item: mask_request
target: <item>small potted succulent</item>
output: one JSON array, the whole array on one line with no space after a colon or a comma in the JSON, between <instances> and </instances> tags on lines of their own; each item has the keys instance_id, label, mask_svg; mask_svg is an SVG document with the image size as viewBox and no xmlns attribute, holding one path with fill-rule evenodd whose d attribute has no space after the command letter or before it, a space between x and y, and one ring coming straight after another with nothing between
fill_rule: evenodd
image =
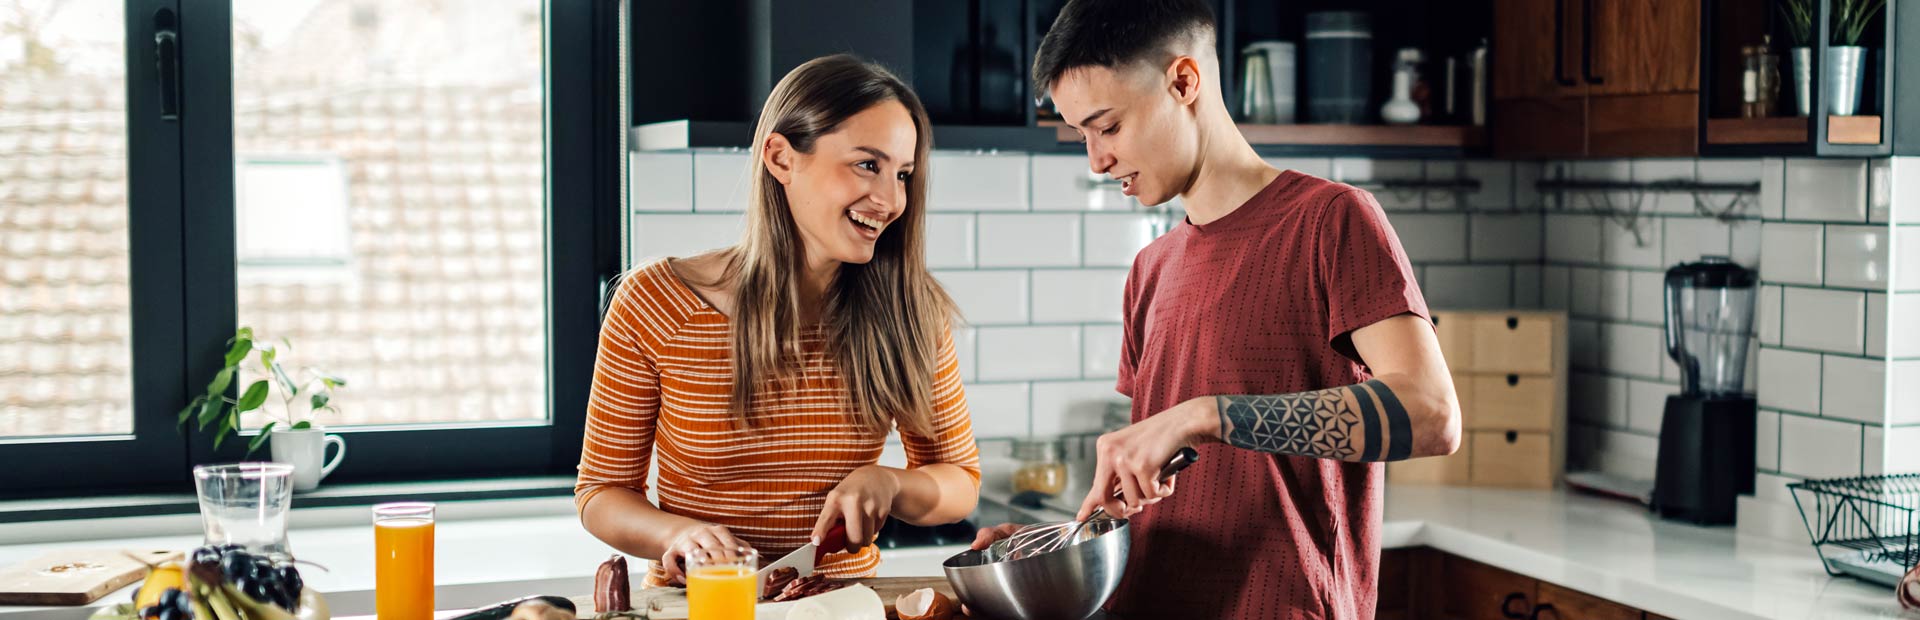
<instances>
[{"instance_id":1,"label":"small potted succulent","mask_svg":"<svg viewBox=\"0 0 1920 620\"><path fill-rule=\"evenodd\" d=\"M211 429L216 450L227 437L239 434L242 413L258 410L270 419L247 444L249 456L271 440L272 461L294 464L294 489L311 490L343 460L345 450L344 441L337 435L328 435L315 419L320 412L339 413L332 404L333 391L347 386L344 379L310 367L300 368L297 375L289 374L278 358L281 353L292 349L291 343L282 338L280 348L258 339L250 327L241 326L229 342L223 365L202 393L179 412L178 423L183 426L194 423L201 432ZM228 388L243 374L261 373L267 377L248 384L235 399L227 396ZM331 462L323 462L326 445L333 444L339 448ZM268 402L277 395L278 403Z\"/></svg>"},{"instance_id":2,"label":"small potted succulent","mask_svg":"<svg viewBox=\"0 0 1920 620\"><path fill-rule=\"evenodd\" d=\"M1813 50L1813 34L1816 6L1813 0L1779 0L1778 6L1783 18L1783 23L1792 42L1789 52L1794 80L1793 84L1797 116L1811 116L1812 106L1812 88L1814 71Z\"/></svg>"}]
</instances>

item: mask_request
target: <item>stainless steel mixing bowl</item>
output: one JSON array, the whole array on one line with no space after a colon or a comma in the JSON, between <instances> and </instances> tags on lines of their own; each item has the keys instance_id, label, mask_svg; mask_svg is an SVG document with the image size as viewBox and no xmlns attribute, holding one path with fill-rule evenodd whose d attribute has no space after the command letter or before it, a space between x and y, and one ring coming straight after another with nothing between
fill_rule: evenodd
<instances>
[{"instance_id":1,"label":"stainless steel mixing bowl","mask_svg":"<svg viewBox=\"0 0 1920 620\"><path fill-rule=\"evenodd\" d=\"M1128 521L1119 519L1089 522L1078 543L1052 552L1007 561L989 562L982 552L970 550L954 556L944 562L943 569L960 600L975 614L1003 620L1082 620L1096 611L1117 588L1124 570L1130 546Z\"/></svg>"}]
</instances>

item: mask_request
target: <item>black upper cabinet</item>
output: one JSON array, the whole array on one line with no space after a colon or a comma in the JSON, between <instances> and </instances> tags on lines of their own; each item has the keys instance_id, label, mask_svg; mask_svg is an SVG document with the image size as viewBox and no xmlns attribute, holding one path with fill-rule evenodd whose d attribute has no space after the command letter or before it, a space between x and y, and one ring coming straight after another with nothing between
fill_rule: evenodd
<instances>
[{"instance_id":1,"label":"black upper cabinet","mask_svg":"<svg viewBox=\"0 0 1920 620\"><path fill-rule=\"evenodd\" d=\"M957 0L949 1L921 1L913 4L914 85L935 124L1028 126L1028 110L1032 105L1027 83L1029 51L1027 32L1023 29L1025 5L1021 0Z\"/></svg>"}]
</instances>

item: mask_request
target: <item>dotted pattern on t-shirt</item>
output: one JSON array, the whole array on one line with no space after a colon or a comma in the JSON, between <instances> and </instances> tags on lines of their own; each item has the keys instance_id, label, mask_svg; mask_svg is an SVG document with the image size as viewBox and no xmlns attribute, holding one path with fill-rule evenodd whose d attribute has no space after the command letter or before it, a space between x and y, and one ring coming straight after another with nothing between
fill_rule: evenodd
<instances>
[{"instance_id":1,"label":"dotted pattern on t-shirt","mask_svg":"<svg viewBox=\"0 0 1920 620\"><path fill-rule=\"evenodd\" d=\"M1222 394L1280 394L1349 385L1371 378L1347 342L1351 331L1399 314L1429 315L1406 255L1376 201L1362 190L1288 170L1238 209L1203 227L1184 222L1137 255L1126 292L1119 390L1131 397L1135 422L1191 398ZM1384 484L1383 466L1260 453L1217 444L1202 447L1199 462L1180 476L1177 493L1134 517L1132 547L1123 583L1107 607L1126 618L1183 618L1370 619L1374 616Z\"/></svg>"}]
</instances>

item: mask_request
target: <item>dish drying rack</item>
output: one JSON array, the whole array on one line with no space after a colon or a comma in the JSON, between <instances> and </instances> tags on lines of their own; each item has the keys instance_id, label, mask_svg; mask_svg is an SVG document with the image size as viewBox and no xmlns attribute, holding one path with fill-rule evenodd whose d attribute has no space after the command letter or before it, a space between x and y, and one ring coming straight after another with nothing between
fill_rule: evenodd
<instances>
[{"instance_id":1,"label":"dish drying rack","mask_svg":"<svg viewBox=\"0 0 1920 620\"><path fill-rule=\"evenodd\" d=\"M1900 578L1920 561L1920 473L1803 481L1787 485L1801 514L1816 552L1829 575L1849 575L1896 588Z\"/></svg>"}]
</instances>

